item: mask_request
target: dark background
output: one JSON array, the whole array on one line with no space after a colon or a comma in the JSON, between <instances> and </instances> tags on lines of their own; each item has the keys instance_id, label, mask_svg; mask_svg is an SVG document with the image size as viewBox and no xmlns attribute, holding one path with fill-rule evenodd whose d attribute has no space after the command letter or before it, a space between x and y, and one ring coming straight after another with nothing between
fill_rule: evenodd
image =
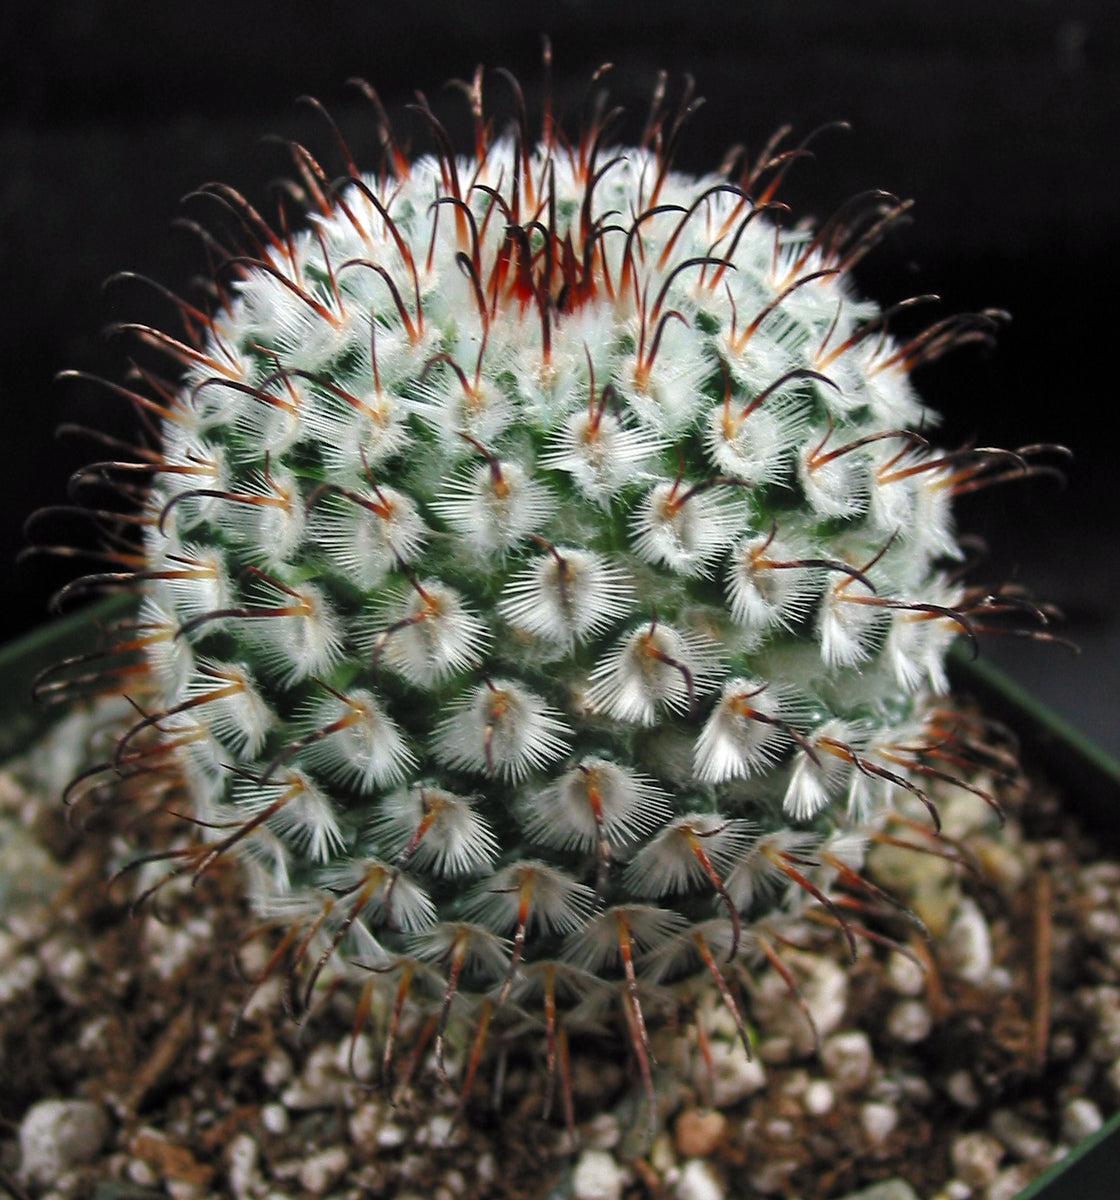
<instances>
[{"instance_id":1,"label":"dark background","mask_svg":"<svg viewBox=\"0 0 1120 1200\"><path fill-rule=\"evenodd\" d=\"M0 49L0 447L0 553L5 637L42 621L48 595L69 577L66 565L35 557L8 572L28 513L64 498L67 473L99 452L93 443L51 436L63 420L128 433L130 412L101 388L51 380L69 366L120 379L128 347L99 332L113 320L145 320L173 328L174 310L141 285L100 286L113 271L131 268L184 293L205 265L197 240L170 225L177 214L210 221L214 209L180 198L203 181L225 179L271 215L270 181L290 170L284 149L261 140L269 132L305 141L341 172L326 127L293 98L309 92L328 104L363 165L375 162L376 132L367 107L343 82L354 74L370 79L416 150L430 147L420 124L402 108L420 87L467 147L463 102L441 85L481 64L510 67L521 79L534 114L540 90L540 33L553 37L556 104L575 119L591 69L610 59L612 92L631 110L629 133L639 131L658 67L669 70L671 95L690 71L708 102L693 120L676 161L686 169L713 168L733 141L757 150L778 125L790 121L799 135L842 117L854 128L820 138L814 163L798 164L781 193L796 213L826 216L851 193L877 186L916 200L913 224L892 234L860 269L864 289L884 304L918 293L940 293L943 313L997 306L1014 314L994 354L964 350L923 373L918 385L945 417L944 441L1010 445L1062 441L1076 454L1064 492L1044 480L997 489L960 508L962 529L981 531L993 546L983 577L1021 581L1067 610L1067 632L1085 648L1080 660L1057 648L993 638L988 652L1100 741L1120 752L1120 490L1114 410L1120 405L1120 253L1120 6L1113 0L942 0L924 5L901 0L774 0L419 4L324 0L314 4L196 0L183 4L106 0L8 0ZM82 526L55 519L39 527L40 538L65 541ZM487 104L510 114L508 85L491 76Z\"/></svg>"}]
</instances>

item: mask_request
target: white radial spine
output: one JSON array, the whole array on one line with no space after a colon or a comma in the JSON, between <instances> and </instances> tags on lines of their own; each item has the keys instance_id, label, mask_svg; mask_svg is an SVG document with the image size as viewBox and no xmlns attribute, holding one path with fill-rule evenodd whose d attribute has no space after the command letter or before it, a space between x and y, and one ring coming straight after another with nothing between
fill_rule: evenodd
<instances>
[{"instance_id":1,"label":"white radial spine","mask_svg":"<svg viewBox=\"0 0 1120 1200\"><path fill-rule=\"evenodd\" d=\"M619 720L645 726L652 726L663 711L684 714L695 711L698 697L710 689L718 664L715 646L701 634L653 621L626 634L611 648L592 672L589 699L593 705Z\"/></svg>"},{"instance_id":2,"label":"white radial spine","mask_svg":"<svg viewBox=\"0 0 1120 1200\"><path fill-rule=\"evenodd\" d=\"M631 611L635 596L626 570L601 555L575 547L548 545L548 552L534 560L507 584L497 610L514 627L564 647L595 637Z\"/></svg>"},{"instance_id":3,"label":"white radial spine","mask_svg":"<svg viewBox=\"0 0 1120 1200\"><path fill-rule=\"evenodd\" d=\"M434 752L440 761L458 770L517 782L563 755L567 751L569 730L558 713L540 697L512 679L487 680L452 704L452 714L438 724L433 737Z\"/></svg>"}]
</instances>

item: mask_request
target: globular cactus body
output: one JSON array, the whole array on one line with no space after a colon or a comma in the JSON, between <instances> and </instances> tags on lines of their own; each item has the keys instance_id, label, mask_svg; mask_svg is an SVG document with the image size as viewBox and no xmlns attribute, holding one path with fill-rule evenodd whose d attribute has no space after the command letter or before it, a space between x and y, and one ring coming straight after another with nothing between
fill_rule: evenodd
<instances>
[{"instance_id":1,"label":"globular cactus body","mask_svg":"<svg viewBox=\"0 0 1120 1200\"><path fill-rule=\"evenodd\" d=\"M230 189L213 193L240 217L248 248L230 252L212 317L183 304L189 337L137 332L184 369L179 384L130 393L158 421L161 443L136 469L151 480L142 509L143 550L131 562L142 605L119 650L140 659L119 685L144 711L116 748L115 773L181 780L193 807L195 840L164 855L174 874L200 873L224 856L243 859L259 912L290 924L287 948L315 977L329 958L374 969L356 977L395 996L392 1027L408 994L474 1026L539 1024L554 1052L559 1032L623 1019L641 1063L646 1060L645 1010L665 985L698 972L712 977L740 1023L734 976L809 906L841 922L829 896L837 884L856 891L864 844L899 797L922 798L953 734L941 700L946 648L984 606L958 582L950 497L1000 469L985 455L936 453L923 435L935 423L911 386L910 370L955 344L986 335L991 317L953 319L898 341L886 313L854 293L850 269L905 207L880 195L817 229L784 225L772 194L793 156L774 151L738 175L691 178L671 168L676 126L655 113L642 146L608 151L595 121L570 145L548 117L535 149L522 131L492 142L480 115L475 156L456 159L433 120L438 153L408 163L389 137L385 168L332 185L302 147L295 154L309 208L304 228L274 232Z\"/></svg>"}]
</instances>

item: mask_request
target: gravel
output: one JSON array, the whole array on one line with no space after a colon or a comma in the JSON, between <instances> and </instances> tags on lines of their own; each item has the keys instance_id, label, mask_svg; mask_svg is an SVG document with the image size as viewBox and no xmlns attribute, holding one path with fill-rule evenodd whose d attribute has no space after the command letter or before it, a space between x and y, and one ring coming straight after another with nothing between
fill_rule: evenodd
<instances>
[{"instance_id":1,"label":"gravel","mask_svg":"<svg viewBox=\"0 0 1120 1200\"><path fill-rule=\"evenodd\" d=\"M575 1200L620 1200L626 1173L610 1154L602 1150L586 1149L580 1156L576 1164L572 1179L572 1193Z\"/></svg>"},{"instance_id":2,"label":"gravel","mask_svg":"<svg viewBox=\"0 0 1120 1200\"><path fill-rule=\"evenodd\" d=\"M953 1141L951 1151L952 1163L957 1175L970 1189L981 1189L986 1187L995 1179L1005 1152L999 1140L985 1132L972 1132L959 1135Z\"/></svg>"},{"instance_id":3,"label":"gravel","mask_svg":"<svg viewBox=\"0 0 1120 1200\"><path fill-rule=\"evenodd\" d=\"M927 1005L915 999L908 999L896 1003L889 1011L886 1022L886 1029L890 1036L901 1043L914 1044L922 1041L929 1036L933 1028L933 1017Z\"/></svg>"},{"instance_id":4,"label":"gravel","mask_svg":"<svg viewBox=\"0 0 1120 1200\"><path fill-rule=\"evenodd\" d=\"M723 1200L727 1194L723 1182L710 1165L698 1159L693 1159L684 1166L675 1189L676 1200Z\"/></svg>"},{"instance_id":5,"label":"gravel","mask_svg":"<svg viewBox=\"0 0 1120 1200\"><path fill-rule=\"evenodd\" d=\"M860 1030L852 1030L829 1037L824 1041L821 1051L821 1061L835 1085L843 1091L851 1091L861 1088L871 1076L874 1063L873 1049L868 1035Z\"/></svg>"},{"instance_id":6,"label":"gravel","mask_svg":"<svg viewBox=\"0 0 1120 1200\"><path fill-rule=\"evenodd\" d=\"M1088 1098L1082 1097L1073 1097L1064 1106L1061 1115L1061 1136L1067 1143L1074 1144L1096 1133L1104 1124L1104 1118L1098 1105Z\"/></svg>"},{"instance_id":7,"label":"gravel","mask_svg":"<svg viewBox=\"0 0 1120 1200\"><path fill-rule=\"evenodd\" d=\"M724 1138L728 1123L726 1116L721 1111L710 1109L687 1108L677 1115L674 1124L674 1140L677 1153L684 1158L703 1158L712 1154Z\"/></svg>"},{"instance_id":8,"label":"gravel","mask_svg":"<svg viewBox=\"0 0 1120 1200\"><path fill-rule=\"evenodd\" d=\"M111 1129L109 1116L101 1105L90 1101L48 1099L33 1105L24 1116L19 1126L20 1165L19 1176L24 1183L42 1185L52 1184L71 1168L94 1160L108 1141Z\"/></svg>"},{"instance_id":9,"label":"gravel","mask_svg":"<svg viewBox=\"0 0 1120 1200\"><path fill-rule=\"evenodd\" d=\"M354 995L328 987L300 1024L284 1014L280 982L260 988L230 1034L251 980L267 962L275 942L240 938L247 919L234 874L216 871L194 888L169 889L135 921L103 881L127 860L113 826L77 830L39 796L46 786L25 764L0 776L0 823L51 886L0 884L10 902L0 934L0 1182L46 1200L209 1200L291 1200L425 1197L429 1200L621 1200L646 1193L681 1200L796 1194L810 1200L1008 1200L1065 1148L1094 1132L1120 1104L1120 956L1115 952L1120 869L1067 820L1050 791L1037 786L1027 802L1002 796L1013 815L1000 831L983 805L948 796L942 816L977 854L969 869L932 855L872 855L878 881L943 929L929 944L903 921L876 926L899 946L861 940L853 963L842 938L825 928L781 946L781 958L821 1034L821 1044L779 973L764 965L741 983L756 1045L749 1058L720 999L707 987L681 989L677 1029L653 1033L659 1128L652 1147L643 1147L645 1116L619 1042L572 1039L575 1141L557 1100L547 1121L540 1114L547 1083L542 1057L513 1048L505 1065L500 1118L493 1110L496 1058L488 1055L463 1114L439 1077L430 1046L407 1066L419 1021L400 1029L393 1093L375 1086L381 1053L375 1027L353 1041ZM1032 967L1038 879L1050 883L1051 965L1047 1035L1039 1044ZM454 1083L465 1057L464 1046L450 1045L446 1061Z\"/></svg>"}]
</instances>

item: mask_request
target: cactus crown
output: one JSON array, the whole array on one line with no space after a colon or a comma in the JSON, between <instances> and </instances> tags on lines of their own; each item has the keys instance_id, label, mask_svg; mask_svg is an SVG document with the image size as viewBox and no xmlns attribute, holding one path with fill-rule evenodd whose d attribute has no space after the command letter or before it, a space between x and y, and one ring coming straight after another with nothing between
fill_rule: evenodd
<instances>
[{"instance_id":1,"label":"cactus crown","mask_svg":"<svg viewBox=\"0 0 1120 1200\"><path fill-rule=\"evenodd\" d=\"M459 158L427 109L437 153L408 162L379 109L387 152L380 172L349 171L336 185L304 147L293 152L308 212L303 228L273 230L230 188L209 189L237 218L245 245L224 248L213 315L179 301L186 334L134 330L182 371L173 387L149 373L128 394L160 436L134 467L103 463L99 475L133 498L137 475L151 479L141 502L142 549L127 560L140 605L115 651L134 667L105 677L144 711L82 790L124 773L193 808L194 840L163 855L172 875L200 874L224 856L243 860L259 912L291 925L287 946L310 987L328 959L368 967L396 999L391 1029L408 994L440 1014L473 1021L478 1049L490 1021L543 1027L552 1050L562 1028L598 1028L621 1013L640 1063L646 1063L645 1011L674 980L708 971L746 1036L735 993L737 973L774 947L769 937L812 907L846 928L830 897L836 887L858 893L862 848L901 800L932 805L923 791L968 734L941 702L949 641L975 632L1001 601L960 584L950 499L1006 471L990 452L936 452L921 433L935 423L912 387L911 371L955 345L989 336L994 314L951 318L899 341L889 312L855 295L850 270L907 206L879 193L813 229L785 224L774 191L797 153L771 144L755 164L698 179L672 169L681 120L655 106L640 146L610 150L598 115L569 143L547 113L537 146L521 125L492 141L477 78L467 87L478 126L474 156ZM120 573L88 577L75 590L121 584Z\"/></svg>"}]
</instances>

